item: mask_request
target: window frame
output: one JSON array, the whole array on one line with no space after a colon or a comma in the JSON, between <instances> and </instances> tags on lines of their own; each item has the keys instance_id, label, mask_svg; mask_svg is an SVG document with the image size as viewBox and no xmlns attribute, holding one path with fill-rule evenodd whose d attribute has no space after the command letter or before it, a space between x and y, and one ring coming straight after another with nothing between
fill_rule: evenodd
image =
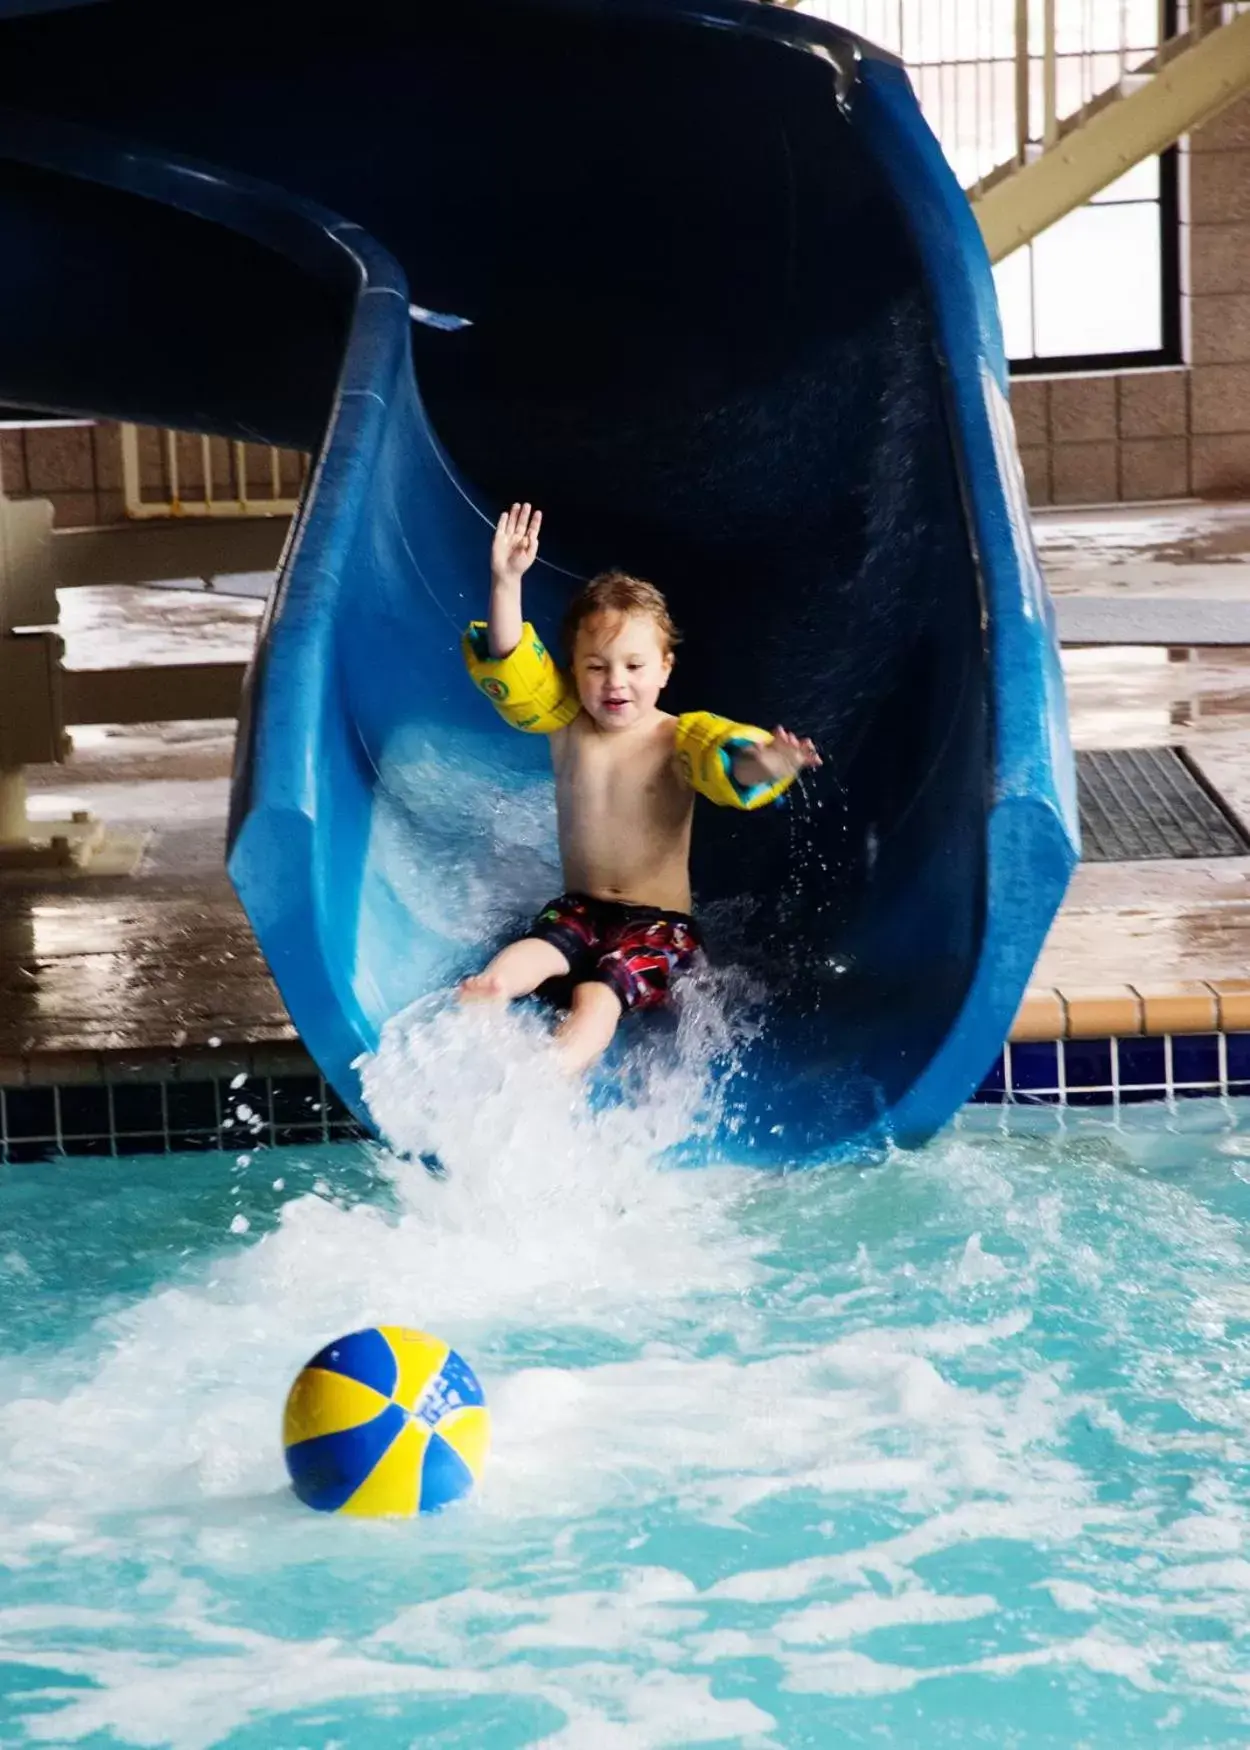
<instances>
[{"instance_id":1,"label":"window frame","mask_svg":"<svg viewBox=\"0 0 1250 1750\"><path fill-rule=\"evenodd\" d=\"M1159 193L1157 201L1160 235L1161 347L1119 352L1085 352L1062 355L1047 354L1008 359L1012 376L1047 375L1085 371L1131 370L1181 366L1185 361L1183 355L1180 258L1181 238L1179 190L1181 150L1176 145L1159 154ZM1089 203L1110 206L1115 202ZM1144 206L1147 202L1124 203Z\"/></svg>"},{"instance_id":2,"label":"window frame","mask_svg":"<svg viewBox=\"0 0 1250 1750\"><path fill-rule=\"evenodd\" d=\"M1182 321L1180 183L1182 149L1178 143L1159 153L1159 186L1161 347L1146 350L1034 356L1007 360L1011 377L1022 377L1179 367L1185 364ZM1160 40L1173 36L1178 28L1178 0L1164 0Z\"/></svg>"}]
</instances>

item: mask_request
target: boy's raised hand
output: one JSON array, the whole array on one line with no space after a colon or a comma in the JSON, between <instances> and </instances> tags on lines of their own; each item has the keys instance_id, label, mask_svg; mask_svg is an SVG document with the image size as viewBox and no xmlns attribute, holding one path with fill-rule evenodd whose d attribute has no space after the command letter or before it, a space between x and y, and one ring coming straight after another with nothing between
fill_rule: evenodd
<instances>
[{"instance_id":1,"label":"boy's raised hand","mask_svg":"<svg viewBox=\"0 0 1250 1750\"><path fill-rule=\"evenodd\" d=\"M774 779L820 767L823 761L810 738L800 738L779 725L774 729L771 743L759 746L752 750L755 757Z\"/></svg>"},{"instance_id":2,"label":"boy's raised hand","mask_svg":"<svg viewBox=\"0 0 1250 1750\"><path fill-rule=\"evenodd\" d=\"M492 576L500 581L518 584L537 556L542 513L528 503L514 504L499 519L493 540L491 558Z\"/></svg>"}]
</instances>

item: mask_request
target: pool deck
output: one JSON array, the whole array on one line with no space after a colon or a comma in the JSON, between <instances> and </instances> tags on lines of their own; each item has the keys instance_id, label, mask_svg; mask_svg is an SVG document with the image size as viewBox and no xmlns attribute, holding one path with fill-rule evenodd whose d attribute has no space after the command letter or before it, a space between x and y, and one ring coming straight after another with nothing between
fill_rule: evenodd
<instances>
[{"instance_id":1,"label":"pool deck","mask_svg":"<svg viewBox=\"0 0 1250 1750\"><path fill-rule=\"evenodd\" d=\"M32 815L87 808L109 824L145 833L145 857L133 877L6 878L0 884L0 1086L166 1075L295 1074L309 1067L222 867L233 723L79 729L69 765L28 770ZM1075 746L1081 749L1180 744L1240 817L1250 824L1250 505L1187 504L1039 514L1036 532L1062 624L1070 602L1093 603L1102 643L1064 648ZM1250 857L1081 866L1049 937L1012 1036L1017 1040L1250 1031ZM261 606L254 600L137 589L62 592L67 662L77 668L135 662L239 659L248 655ZM1157 633L1159 603L1185 609L1199 636L1220 636L1220 644L1135 644Z\"/></svg>"},{"instance_id":2,"label":"pool deck","mask_svg":"<svg viewBox=\"0 0 1250 1750\"><path fill-rule=\"evenodd\" d=\"M1187 504L1039 514L1035 522L1043 563L1062 627L1069 602L1098 603L1100 619L1125 642L1063 647L1073 739L1077 750L1180 745L1242 821L1250 825L1250 504ZM1250 1026L1250 857L1080 865L1048 938L1011 1037L1023 1040L1247 1030ZM1133 643L1133 638L1152 635L1161 602L1186 611L1195 627L1227 637L1230 623L1244 618L1246 644L1176 645Z\"/></svg>"}]
</instances>

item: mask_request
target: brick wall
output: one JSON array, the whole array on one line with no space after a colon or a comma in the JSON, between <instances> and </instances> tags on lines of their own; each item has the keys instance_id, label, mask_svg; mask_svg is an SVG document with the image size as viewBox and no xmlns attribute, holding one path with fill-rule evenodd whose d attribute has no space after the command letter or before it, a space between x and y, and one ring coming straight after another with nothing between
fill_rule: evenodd
<instances>
[{"instance_id":1,"label":"brick wall","mask_svg":"<svg viewBox=\"0 0 1250 1750\"><path fill-rule=\"evenodd\" d=\"M56 526L87 526L124 520L120 449L115 425L84 425L0 430L0 475L6 495L13 498L34 494L52 501Z\"/></svg>"},{"instance_id":2,"label":"brick wall","mask_svg":"<svg viewBox=\"0 0 1250 1750\"><path fill-rule=\"evenodd\" d=\"M55 527L84 527L120 523L126 519L119 426L111 421L94 424L38 427L0 431L0 476L7 497L33 495L47 498L53 503ZM138 447L142 497L167 502L170 489L166 433L141 426ZM198 435L175 434L179 488L184 497L202 497L204 486L204 447ZM261 499L272 494L272 453L267 446L250 444L243 446L243 464L250 494ZM216 496L228 497L236 492L234 447L221 438L209 440L209 462ZM295 452L279 451L279 482L281 495L298 495L302 475L302 459Z\"/></svg>"},{"instance_id":3,"label":"brick wall","mask_svg":"<svg viewBox=\"0 0 1250 1750\"><path fill-rule=\"evenodd\" d=\"M1194 135L1182 152L1181 172L1183 333L1186 365L1175 369L1048 378L1017 378L1012 387L1012 403L1030 496L1034 504L1071 504L1157 499L1182 496L1237 497L1250 495L1250 100L1246 98Z\"/></svg>"}]
</instances>

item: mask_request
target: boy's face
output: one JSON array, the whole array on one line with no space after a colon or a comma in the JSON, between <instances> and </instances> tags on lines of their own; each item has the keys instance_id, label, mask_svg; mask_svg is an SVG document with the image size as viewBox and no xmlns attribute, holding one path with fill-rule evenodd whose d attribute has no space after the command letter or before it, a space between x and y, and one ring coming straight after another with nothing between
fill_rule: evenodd
<instances>
[{"instance_id":1,"label":"boy's face","mask_svg":"<svg viewBox=\"0 0 1250 1750\"><path fill-rule=\"evenodd\" d=\"M648 615L601 612L588 617L577 630L573 659L574 677L582 706L601 729L621 730L633 727L650 715L671 672L674 657L664 649L656 622Z\"/></svg>"}]
</instances>

